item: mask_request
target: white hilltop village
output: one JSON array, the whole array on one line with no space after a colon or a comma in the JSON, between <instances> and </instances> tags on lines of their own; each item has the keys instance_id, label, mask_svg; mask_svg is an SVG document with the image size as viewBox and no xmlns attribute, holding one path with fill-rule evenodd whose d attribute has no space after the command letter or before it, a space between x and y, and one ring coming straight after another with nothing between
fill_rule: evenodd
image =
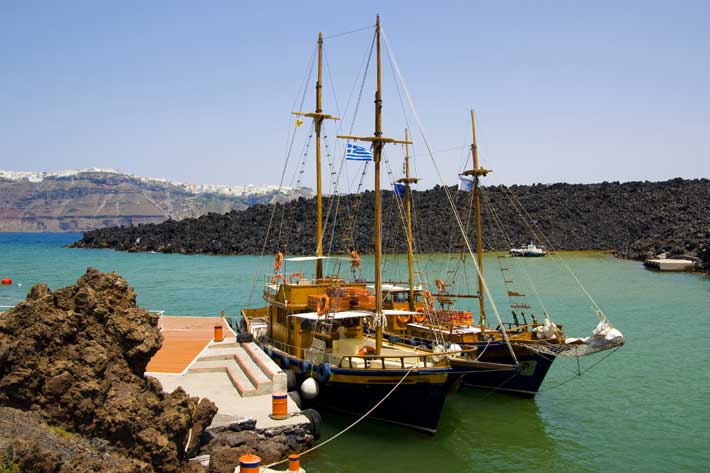
<instances>
[{"instance_id":1,"label":"white hilltop village","mask_svg":"<svg viewBox=\"0 0 710 473\"><path fill-rule=\"evenodd\" d=\"M24 181L38 184L48 178L68 178L89 173L112 174L137 180L148 183L158 183L175 186L193 194L213 194L233 196L243 196L279 193L286 195L297 189L303 191L307 188L296 188L287 186L269 185L254 185L250 184L242 185L196 184L176 182L163 178L144 177L107 168L87 168L55 171L12 171L0 169L0 179L15 181Z\"/></svg>"}]
</instances>

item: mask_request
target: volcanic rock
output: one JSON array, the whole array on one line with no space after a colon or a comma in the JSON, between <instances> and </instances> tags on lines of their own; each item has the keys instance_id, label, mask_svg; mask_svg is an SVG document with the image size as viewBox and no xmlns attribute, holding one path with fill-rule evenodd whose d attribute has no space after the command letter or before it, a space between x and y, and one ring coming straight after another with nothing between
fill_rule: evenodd
<instances>
[{"instance_id":1,"label":"volcanic rock","mask_svg":"<svg viewBox=\"0 0 710 473\"><path fill-rule=\"evenodd\" d=\"M551 249L570 250L609 250L624 258L643 259L665 251L671 255L698 256L710 270L710 179L685 180L678 178L662 182L605 182L598 184L536 184L528 186L486 186L482 188L483 241L486 250L506 250L533 240ZM273 205L256 205L245 210L153 224L107 228L88 232L73 246L133 251L154 251L170 253L260 254L263 247L267 253L314 254L316 209L315 200L301 198L289 203ZM324 198L324 209L334 209L327 213L324 247L332 254L342 253L352 246L362 253L369 253L373 247L373 222L374 192ZM448 201L446 188L438 186L429 190L413 192L415 247L419 253L456 252L465 247ZM390 191L383 194L383 250L393 253L407 252L407 245L399 204ZM450 189L462 219L470 221L471 194ZM470 230L469 238L475 246L475 230Z\"/></svg>"},{"instance_id":2,"label":"volcanic rock","mask_svg":"<svg viewBox=\"0 0 710 473\"><path fill-rule=\"evenodd\" d=\"M90 267L75 285L53 291L43 284L33 286L24 302L0 316L0 405L34 412L53 426L91 438L106 440L116 451L151 466L155 471L166 472L180 471L185 465L188 434L194 427L196 438L208 426L217 410L213 403L203 400L199 404L180 388L167 395L157 380L143 377L147 363L160 347L162 340L155 314L137 306L135 291L116 273L105 274Z\"/></svg>"},{"instance_id":3,"label":"volcanic rock","mask_svg":"<svg viewBox=\"0 0 710 473\"><path fill-rule=\"evenodd\" d=\"M0 471L5 472L12 471L42 473L73 473L79 471L107 471L119 473L150 472L155 471L149 464L117 454L107 443L98 439L89 440L79 435L70 433L60 428L47 425L38 414L0 406Z\"/></svg>"}]
</instances>

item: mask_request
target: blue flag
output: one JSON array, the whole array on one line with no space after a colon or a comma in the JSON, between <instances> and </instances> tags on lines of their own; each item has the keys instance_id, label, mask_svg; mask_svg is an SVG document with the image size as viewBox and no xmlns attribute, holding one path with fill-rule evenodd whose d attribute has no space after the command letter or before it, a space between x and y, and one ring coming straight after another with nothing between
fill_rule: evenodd
<instances>
[{"instance_id":1,"label":"blue flag","mask_svg":"<svg viewBox=\"0 0 710 473\"><path fill-rule=\"evenodd\" d=\"M395 183L394 186L394 192L397 196L402 197L406 196L405 195L405 191L406 187L405 184L401 183Z\"/></svg>"},{"instance_id":2,"label":"blue flag","mask_svg":"<svg viewBox=\"0 0 710 473\"><path fill-rule=\"evenodd\" d=\"M373 155L372 151L364 147L355 145L348 143L346 151L346 160L371 161L373 160Z\"/></svg>"}]
</instances>

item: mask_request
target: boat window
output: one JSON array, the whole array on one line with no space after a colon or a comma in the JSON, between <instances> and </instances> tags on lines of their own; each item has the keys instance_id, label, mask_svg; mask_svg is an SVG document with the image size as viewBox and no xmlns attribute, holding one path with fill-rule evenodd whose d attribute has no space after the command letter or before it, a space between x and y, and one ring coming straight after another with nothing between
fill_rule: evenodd
<instances>
[{"instance_id":1,"label":"boat window","mask_svg":"<svg viewBox=\"0 0 710 473\"><path fill-rule=\"evenodd\" d=\"M407 297L408 293L404 292L397 292L392 294L395 302L407 302Z\"/></svg>"}]
</instances>

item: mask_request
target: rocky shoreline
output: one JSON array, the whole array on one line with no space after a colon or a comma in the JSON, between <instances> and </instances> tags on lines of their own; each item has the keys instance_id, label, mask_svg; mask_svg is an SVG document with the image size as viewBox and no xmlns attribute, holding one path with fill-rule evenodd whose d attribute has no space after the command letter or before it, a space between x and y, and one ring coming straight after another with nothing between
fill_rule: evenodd
<instances>
[{"instance_id":1,"label":"rocky shoreline","mask_svg":"<svg viewBox=\"0 0 710 473\"><path fill-rule=\"evenodd\" d=\"M504 250L534 240L541 230L547 239L541 243L559 250L609 250L619 257L640 260L662 253L693 256L700 259L705 270L710 269L710 179L685 180L678 178L662 182L639 182L587 184L564 184L484 187L482 215L485 250ZM309 254L313 252L315 209L314 199L300 199L289 203L272 205L256 205L245 210L145 225L106 228L85 232L83 238L71 246L85 248L109 248L125 251L149 251L192 254L260 254L266 239L265 252L272 253L284 248L288 254ZM351 246L366 254L372 246L374 192L325 199L324 209L338 207L338 218L333 227L332 218L326 229L324 246L334 254L345 252ZM462 244L453 220L444 188L438 186L429 190L414 193L414 226L417 250L422 253L458 251ZM390 191L383 193L384 249L389 252L406 252L406 240L399 210ZM461 216L467 215L470 194L457 193L457 203ZM274 222L268 240L265 235L273 213Z\"/></svg>"},{"instance_id":2,"label":"rocky shoreline","mask_svg":"<svg viewBox=\"0 0 710 473\"><path fill-rule=\"evenodd\" d=\"M241 453L258 453L267 462L277 461L309 448L317 434L317 426L305 424L279 430L257 429L252 421L222 429L208 430L217 408L210 400L193 398L181 388L166 394L159 381L144 374L148 362L161 346L162 338L155 314L137 306L135 292L121 276L89 268L75 285L53 291L43 284L34 285L25 301L0 315L0 471L66 472L87 471L186 473L191 472L233 472ZM207 466L187 459L201 455L211 456Z\"/></svg>"}]
</instances>

